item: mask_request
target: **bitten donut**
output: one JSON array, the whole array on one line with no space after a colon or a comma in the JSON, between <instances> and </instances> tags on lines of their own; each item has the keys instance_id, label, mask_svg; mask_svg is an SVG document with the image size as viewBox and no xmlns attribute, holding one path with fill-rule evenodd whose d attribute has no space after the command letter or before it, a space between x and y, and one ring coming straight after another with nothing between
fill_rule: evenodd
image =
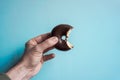
<instances>
[{"instance_id":1,"label":"bitten donut","mask_svg":"<svg viewBox=\"0 0 120 80\"><path fill-rule=\"evenodd\" d=\"M55 26L51 32L51 35L54 36L58 37L58 42L55 46L56 49L64 51L70 50L70 49L74 47L72 45L69 41L68 43L68 38L70 33L73 28L71 25L65 24L59 24L61 25L57 25L56 28ZM63 35L65 38L66 39L62 39Z\"/></svg>"}]
</instances>

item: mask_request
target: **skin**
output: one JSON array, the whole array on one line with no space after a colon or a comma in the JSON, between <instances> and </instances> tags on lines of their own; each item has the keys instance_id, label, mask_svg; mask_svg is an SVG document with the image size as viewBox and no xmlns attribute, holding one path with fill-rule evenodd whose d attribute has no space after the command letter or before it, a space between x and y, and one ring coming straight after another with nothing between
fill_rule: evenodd
<instances>
[{"instance_id":1,"label":"skin","mask_svg":"<svg viewBox=\"0 0 120 80\"><path fill-rule=\"evenodd\" d=\"M50 54L46 55L44 53L54 48L55 44L58 42L58 38L56 37L50 37L50 33L45 33L47 34L43 34L34 38L30 40L26 43L26 47L24 53L24 54L20 62L6 73L11 80L28 80L39 72L44 62L49 60L55 57L55 55L54 54Z\"/></svg>"}]
</instances>

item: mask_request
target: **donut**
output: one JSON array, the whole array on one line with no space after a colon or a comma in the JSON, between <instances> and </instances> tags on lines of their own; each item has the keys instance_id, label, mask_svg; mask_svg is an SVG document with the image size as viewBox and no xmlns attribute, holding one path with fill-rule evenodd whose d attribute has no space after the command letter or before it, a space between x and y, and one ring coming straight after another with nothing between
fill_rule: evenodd
<instances>
[{"instance_id":1,"label":"donut","mask_svg":"<svg viewBox=\"0 0 120 80\"><path fill-rule=\"evenodd\" d=\"M73 28L71 25L65 24L60 24L56 26L55 26L51 32L52 37L53 36L56 36L58 38L58 42L55 46L56 49L63 51L65 51L69 50L73 48L73 46L68 40L70 33ZM63 39L63 35L64 37L66 39Z\"/></svg>"}]
</instances>

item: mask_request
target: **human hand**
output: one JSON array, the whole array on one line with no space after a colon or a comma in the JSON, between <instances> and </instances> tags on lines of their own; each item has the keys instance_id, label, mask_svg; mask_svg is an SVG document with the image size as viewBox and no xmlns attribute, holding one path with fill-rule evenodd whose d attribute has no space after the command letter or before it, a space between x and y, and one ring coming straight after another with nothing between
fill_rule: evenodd
<instances>
[{"instance_id":1,"label":"human hand","mask_svg":"<svg viewBox=\"0 0 120 80\"><path fill-rule=\"evenodd\" d=\"M41 68L43 63L46 61L51 59L54 58L55 55L54 54L44 55L44 53L54 48L54 46L58 41L57 37L50 37L50 33L46 33L48 34L43 34L34 38L30 40L26 43L25 51L21 61L14 67L6 73L11 79L12 80L28 80L33 76L37 74Z\"/></svg>"}]
</instances>

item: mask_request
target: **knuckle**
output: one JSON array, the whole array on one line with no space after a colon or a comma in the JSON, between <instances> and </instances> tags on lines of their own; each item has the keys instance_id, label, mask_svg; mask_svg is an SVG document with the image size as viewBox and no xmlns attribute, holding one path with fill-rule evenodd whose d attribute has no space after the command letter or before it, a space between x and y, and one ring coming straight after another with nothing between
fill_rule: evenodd
<instances>
[{"instance_id":1,"label":"knuckle","mask_svg":"<svg viewBox=\"0 0 120 80\"><path fill-rule=\"evenodd\" d=\"M28 45L36 45L36 43L34 39L29 40L25 45L27 46Z\"/></svg>"},{"instance_id":2,"label":"knuckle","mask_svg":"<svg viewBox=\"0 0 120 80\"><path fill-rule=\"evenodd\" d=\"M39 47L37 46L35 47L34 48L35 51L39 51Z\"/></svg>"},{"instance_id":3,"label":"knuckle","mask_svg":"<svg viewBox=\"0 0 120 80\"><path fill-rule=\"evenodd\" d=\"M41 40L42 40L42 36L38 36L34 38L37 38L35 39L38 44L40 39Z\"/></svg>"},{"instance_id":4,"label":"knuckle","mask_svg":"<svg viewBox=\"0 0 120 80\"><path fill-rule=\"evenodd\" d=\"M42 51L39 46L35 46L34 49L35 53L36 52L42 53Z\"/></svg>"}]
</instances>

